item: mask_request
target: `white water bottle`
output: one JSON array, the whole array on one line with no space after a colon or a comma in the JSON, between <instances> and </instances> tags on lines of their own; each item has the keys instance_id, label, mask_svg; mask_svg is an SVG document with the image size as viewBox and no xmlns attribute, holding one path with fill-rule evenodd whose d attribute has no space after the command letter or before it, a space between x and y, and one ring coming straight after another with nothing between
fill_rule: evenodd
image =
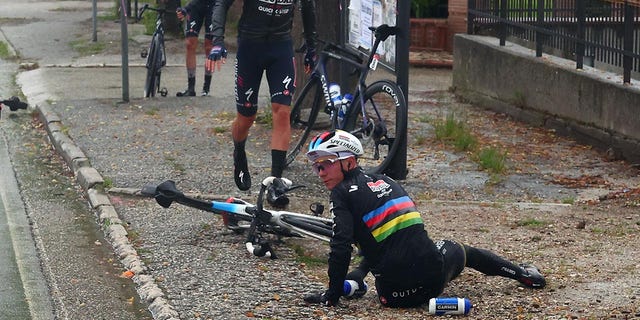
<instances>
[{"instance_id":1,"label":"white water bottle","mask_svg":"<svg viewBox=\"0 0 640 320\"><path fill-rule=\"evenodd\" d=\"M329 91L331 100L333 103L334 107L338 108L341 106L342 102L341 89L339 85L335 83L331 83L329 87Z\"/></svg>"},{"instance_id":2,"label":"white water bottle","mask_svg":"<svg viewBox=\"0 0 640 320\"><path fill-rule=\"evenodd\" d=\"M352 296L360 289L361 289L356 281L352 280L346 280L345 279L343 288L344 292L343 295L347 297L351 297ZM368 288L367 284L365 282L364 284L364 292L366 292Z\"/></svg>"},{"instance_id":3,"label":"white water bottle","mask_svg":"<svg viewBox=\"0 0 640 320\"><path fill-rule=\"evenodd\" d=\"M431 298L429 301L428 310L429 314L436 315L467 315L470 311L472 307L470 300L466 298L448 297L441 298Z\"/></svg>"}]
</instances>

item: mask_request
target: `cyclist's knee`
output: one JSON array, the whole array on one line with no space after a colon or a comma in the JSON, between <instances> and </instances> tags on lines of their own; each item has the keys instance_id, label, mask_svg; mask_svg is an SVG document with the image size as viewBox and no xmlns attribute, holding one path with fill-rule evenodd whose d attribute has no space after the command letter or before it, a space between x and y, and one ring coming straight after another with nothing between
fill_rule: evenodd
<instances>
[{"instance_id":1,"label":"cyclist's knee","mask_svg":"<svg viewBox=\"0 0 640 320\"><path fill-rule=\"evenodd\" d=\"M197 48L198 44L198 40L197 36L187 36L185 39L185 45L187 50L195 52L195 51Z\"/></svg>"}]
</instances>

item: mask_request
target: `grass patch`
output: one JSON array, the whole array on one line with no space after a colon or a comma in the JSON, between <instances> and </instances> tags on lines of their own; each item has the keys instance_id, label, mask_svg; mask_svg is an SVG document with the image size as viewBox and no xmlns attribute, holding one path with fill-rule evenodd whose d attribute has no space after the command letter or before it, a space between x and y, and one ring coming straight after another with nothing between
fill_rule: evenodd
<instances>
[{"instance_id":1,"label":"grass patch","mask_svg":"<svg viewBox=\"0 0 640 320\"><path fill-rule=\"evenodd\" d=\"M256 123L263 125L269 129L272 129L273 125L273 118L272 114L271 105L267 105L264 109L263 107L262 110L257 114L256 119Z\"/></svg>"},{"instance_id":2,"label":"grass patch","mask_svg":"<svg viewBox=\"0 0 640 320\"><path fill-rule=\"evenodd\" d=\"M527 219L518 221L517 224L518 226L525 227L535 227L533 228L545 226L546 224L547 223L541 220L538 220L534 218L529 218Z\"/></svg>"},{"instance_id":3,"label":"grass patch","mask_svg":"<svg viewBox=\"0 0 640 320\"><path fill-rule=\"evenodd\" d=\"M112 188L114 184L112 179L108 177L104 177L104 180L103 185L105 189L108 189Z\"/></svg>"},{"instance_id":4,"label":"grass patch","mask_svg":"<svg viewBox=\"0 0 640 320\"><path fill-rule=\"evenodd\" d=\"M482 168L496 174L503 173L506 167L505 163L506 161L506 151L501 151L495 148L491 147L480 150L477 156L478 162Z\"/></svg>"},{"instance_id":5,"label":"grass patch","mask_svg":"<svg viewBox=\"0 0 640 320\"><path fill-rule=\"evenodd\" d=\"M70 42L70 46L78 53L83 56L87 56L99 53L104 50L106 46L104 42L99 41L95 42L88 40L75 40Z\"/></svg>"},{"instance_id":6,"label":"grass patch","mask_svg":"<svg viewBox=\"0 0 640 320\"><path fill-rule=\"evenodd\" d=\"M0 58L5 59L9 58L10 56L9 48L8 44L2 41L0 41Z\"/></svg>"},{"instance_id":7,"label":"grass patch","mask_svg":"<svg viewBox=\"0 0 640 320\"><path fill-rule=\"evenodd\" d=\"M463 121L455 119L455 113L449 113L444 120L435 121L434 125L436 138L437 139L455 147L456 151L466 151L473 150L478 144L477 140L466 127Z\"/></svg>"},{"instance_id":8,"label":"grass patch","mask_svg":"<svg viewBox=\"0 0 640 320\"><path fill-rule=\"evenodd\" d=\"M308 266L314 267L325 266L327 265L327 261L326 257L322 258L317 257L310 254L307 254L305 250L302 246L298 245L293 245L292 248L296 254L298 263L303 263Z\"/></svg>"}]
</instances>

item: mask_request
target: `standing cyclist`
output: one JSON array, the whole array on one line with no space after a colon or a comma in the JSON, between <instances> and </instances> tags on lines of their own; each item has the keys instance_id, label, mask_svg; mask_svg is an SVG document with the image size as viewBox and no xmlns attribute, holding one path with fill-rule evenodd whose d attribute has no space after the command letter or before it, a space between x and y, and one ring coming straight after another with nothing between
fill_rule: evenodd
<instances>
[{"instance_id":1,"label":"standing cyclist","mask_svg":"<svg viewBox=\"0 0 640 320\"><path fill-rule=\"evenodd\" d=\"M449 281L457 277L465 267L470 267L490 276L501 276L514 279L531 288L544 288L546 281L535 266L523 264L516 265L487 250L476 248L449 240L433 242L428 235L416 206L403 188L392 179L382 174L367 174L359 167L357 157L362 155L362 146L359 140L349 133L339 130L320 134L311 141L307 155L316 173L330 192L330 205L334 223L328 265L329 287L325 292L307 295L303 299L309 303L320 303L330 306L336 305L343 293L343 283L345 279L358 281L360 288L365 288L363 279L370 271L374 275L379 302L388 307L416 307L441 294ZM347 274L352 251L352 244L357 244L364 259L357 268ZM356 296L366 293L362 290Z\"/></svg>"},{"instance_id":2,"label":"standing cyclist","mask_svg":"<svg viewBox=\"0 0 640 320\"><path fill-rule=\"evenodd\" d=\"M186 62L188 85L186 90L175 94L179 97L188 96L195 96L196 70L196 51L198 47L198 39L199 33L204 23L205 35L204 43L205 57L210 52L212 47L211 20L211 11L214 0L192 0L184 7L178 7L176 11L178 19L182 22L186 17L185 34ZM203 89L201 95L206 96L209 94L211 81L211 71L205 68Z\"/></svg>"},{"instance_id":3,"label":"standing cyclist","mask_svg":"<svg viewBox=\"0 0 640 320\"><path fill-rule=\"evenodd\" d=\"M236 78L235 87L237 114L232 125L232 137L234 144L234 180L239 190L247 190L252 186L245 150L245 144L251 127L256 117L258 93L263 73L265 71L270 92L273 124L271 143L271 176L281 177L285 164L285 159L290 141L290 108L296 80L292 37L291 32L296 2L300 2L305 42L307 50L305 57L305 71L309 72L313 67L316 58L315 47L315 0L244 0L242 12L238 25L238 45L236 61ZM206 65L209 70L219 69L226 60L227 52L224 45L226 14L234 0L215 0L213 8L212 27L214 46L209 55Z\"/></svg>"}]
</instances>

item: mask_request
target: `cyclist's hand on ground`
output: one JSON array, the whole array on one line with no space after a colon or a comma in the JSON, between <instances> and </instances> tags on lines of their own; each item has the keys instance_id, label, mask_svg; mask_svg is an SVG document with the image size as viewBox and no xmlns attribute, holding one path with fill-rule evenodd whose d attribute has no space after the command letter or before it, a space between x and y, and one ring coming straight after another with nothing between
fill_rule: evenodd
<instances>
[{"instance_id":1,"label":"cyclist's hand on ground","mask_svg":"<svg viewBox=\"0 0 640 320\"><path fill-rule=\"evenodd\" d=\"M178 7L176 10L177 17L180 21L184 20L188 13L187 14L187 10L181 7Z\"/></svg>"},{"instance_id":2,"label":"cyclist's hand on ground","mask_svg":"<svg viewBox=\"0 0 640 320\"><path fill-rule=\"evenodd\" d=\"M313 293L305 295L303 299L306 303L315 304L321 304L325 306L330 306L328 307L337 306L338 304L338 299L333 300L328 298L329 296L327 292L322 293L318 292L317 293Z\"/></svg>"},{"instance_id":3,"label":"cyclist's hand on ground","mask_svg":"<svg viewBox=\"0 0 640 320\"><path fill-rule=\"evenodd\" d=\"M224 45L214 45L209 54L205 63L205 67L207 71L213 72L221 69L222 64L226 63L227 51Z\"/></svg>"},{"instance_id":4,"label":"cyclist's hand on ground","mask_svg":"<svg viewBox=\"0 0 640 320\"><path fill-rule=\"evenodd\" d=\"M313 69L315 67L316 59L317 61L317 56L315 48L311 47L307 47L307 48L304 59L304 63L305 73L309 74Z\"/></svg>"}]
</instances>

